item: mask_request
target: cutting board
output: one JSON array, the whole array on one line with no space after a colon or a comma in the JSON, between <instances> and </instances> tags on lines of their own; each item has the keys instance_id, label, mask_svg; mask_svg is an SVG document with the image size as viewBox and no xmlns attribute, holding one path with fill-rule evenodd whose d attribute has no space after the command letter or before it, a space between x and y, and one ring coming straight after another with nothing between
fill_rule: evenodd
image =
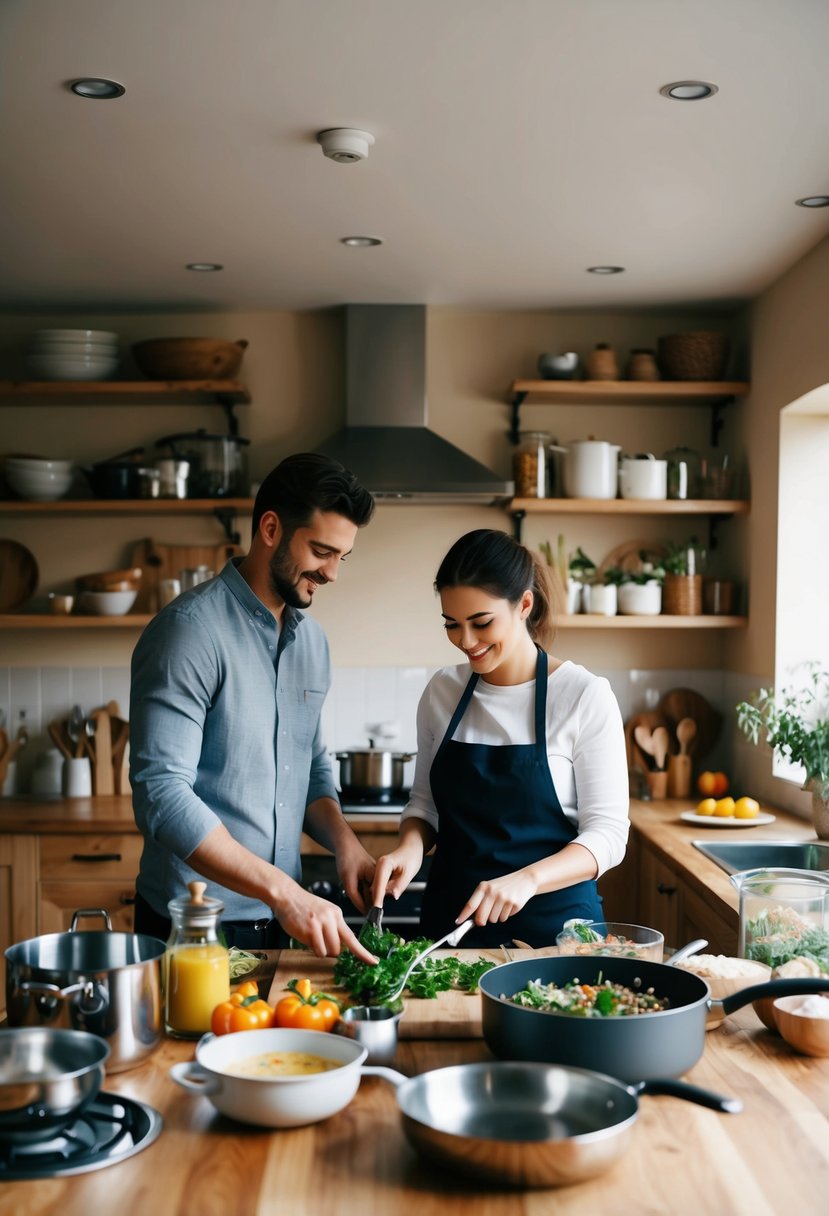
<instances>
[{"instance_id":1,"label":"cutting board","mask_svg":"<svg viewBox=\"0 0 829 1216\"><path fill-rule=\"evenodd\" d=\"M245 551L240 547L228 542L212 545L170 545L148 539L139 543L133 550L130 566L144 571L133 612L156 612L159 607L158 586L163 579L180 578L181 569L193 569L203 564L218 574L231 556L239 556Z\"/></svg>"},{"instance_id":2,"label":"cutting board","mask_svg":"<svg viewBox=\"0 0 829 1216\"><path fill-rule=\"evenodd\" d=\"M414 998L408 995L404 996L404 1012L399 1024L399 1036L403 1039L466 1039L482 1037L481 1008L481 995L456 990L439 993L435 999ZM347 1002L347 995L333 984L334 958L322 959L301 950L282 950L267 1000L273 1005L286 994L288 982L292 979L307 978L314 988L325 991ZM457 957L466 963L485 958L499 964L506 961L501 949L478 949L436 950L431 957ZM537 951L510 949L511 957L516 960L558 953L555 946Z\"/></svg>"}]
</instances>

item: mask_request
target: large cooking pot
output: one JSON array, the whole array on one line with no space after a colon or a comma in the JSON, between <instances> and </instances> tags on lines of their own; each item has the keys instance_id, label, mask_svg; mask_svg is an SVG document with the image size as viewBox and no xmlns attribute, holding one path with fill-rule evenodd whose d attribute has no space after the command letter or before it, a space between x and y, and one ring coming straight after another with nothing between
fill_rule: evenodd
<instances>
[{"instance_id":1,"label":"large cooking pot","mask_svg":"<svg viewBox=\"0 0 829 1216\"><path fill-rule=\"evenodd\" d=\"M742 1103L681 1082L666 1080L626 1085L614 1078L582 1069L533 1063L487 1062L446 1067L409 1077L385 1068L364 1068L364 1074L382 1075L395 1084L405 1134L415 1149L439 1164L480 1179L526 1187L550 1187L580 1182L603 1172L625 1153L638 1115L638 1093L669 1094L728 1114L741 1111Z\"/></svg>"},{"instance_id":2,"label":"large cooking pot","mask_svg":"<svg viewBox=\"0 0 829 1216\"><path fill-rule=\"evenodd\" d=\"M140 461L144 451L143 447L138 447L108 459L97 462L90 466L82 466L82 470L88 481L95 497L103 499L135 499L140 497Z\"/></svg>"},{"instance_id":3,"label":"large cooking pot","mask_svg":"<svg viewBox=\"0 0 829 1216\"><path fill-rule=\"evenodd\" d=\"M81 909L74 914L69 932L46 935L18 943L5 951L7 1016L11 1027L39 1026L77 1030L97 1035L109 1044L108 1072L119 1072L142 1062L158 1046L162 1031L161 990L161 961L166 949L165 943L153 937L112 931L108 914L102 909ZM103 917L106 930L78 932L76 923L84 917Z\"/></svg>"},{"instance_id":4,"label":"large cooking pot","mask_svg":"<svg viewBox=\"0 0 829 1216\"><path fill-rule=\"evenodd\" d=\"M111 1049L100 1037L83 1032L40 1028L5 1029L0 1034L0 1140L14 1145L51 1138L81 1113L97 1096L104 1077L104 1066Z\"/></svg>"},{"instance_id":5,"label":"large cooking pot","mask_svg":"<svg viewBox=\"0 0 829 1216\"><path fill-rule=\"evenodd\" d=\"M693 1066L703 1053L707 1015L713 1010L729 1014L760 998L829 991L829 978L780 980L750 986L721 1000L711 999L708 985L697 975L671 966L636 959L572 957L528 959L499 965L481 977L483 1038L497 1058L562 1063L593 1069L628 1081L680 1076ZM652 989L657 997L668 1000L670 1006L663 1011L624 1017L584 1017L542 1011L516 1005L509 998L526 987L531 980L562 986L575 979L590 984L608 981L632 988Z\"/></svg>"},{"instance_id":6,"label":"large cooking pot","mask_svg":"<svg viewBox=\"0 0 829 1216\"><path fill-rule=\"evenodd\" d=\"M554 451L564 453L563 470L563 489L566 497L616 499L618 490L618 458L621 450L620 445L591 439L583 441L575 441L562 445L551 445Z\"/></svg>"},{"instance_id":7,"label":"large cooking pot","mask_svg":"<svg viewBox=\"0 0 829 1216\"><path fill-rule=\"evenodd\" d=\"M202 428L195 432L173 435L157 441L156 447L167 450L172 458L189 463L187 498L207 498L245 496L250 492L246 449L251 440L235 435L223 435L209 434Z\"/></svg>"},{"instance_id":8,"label":"large cooking pot","mask_svg":"<svg viewBox=\"0 0 829 1216\"><path fill-rule=\"evenodd\" d=\"M335 753L335 757L340 763L340 781L343 791L355 795L383 794L401 790L405 787L403 766L414 758L415 753L398 753L384 749L371 747L363 750L352 750Z\"/></svg>"}]
</instances>

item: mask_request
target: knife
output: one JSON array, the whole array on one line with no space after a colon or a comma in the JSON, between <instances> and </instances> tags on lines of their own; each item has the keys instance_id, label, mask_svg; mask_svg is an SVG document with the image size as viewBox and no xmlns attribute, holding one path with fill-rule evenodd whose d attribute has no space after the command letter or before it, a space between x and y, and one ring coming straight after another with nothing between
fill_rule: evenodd
<instances>
[{"instance_id":1,"label":"knife","mask_svg":"<svg viewBox=\"0 0 829 1216\"><path fill-rule=\"evenodd\" d=\"M358 940L365 945L365 938L369 929L373 929L378 934L382 932L382 926L383 910L382 906L375 905L370 908L365 921L358 936Z\"/></svg>"}]
</instances>

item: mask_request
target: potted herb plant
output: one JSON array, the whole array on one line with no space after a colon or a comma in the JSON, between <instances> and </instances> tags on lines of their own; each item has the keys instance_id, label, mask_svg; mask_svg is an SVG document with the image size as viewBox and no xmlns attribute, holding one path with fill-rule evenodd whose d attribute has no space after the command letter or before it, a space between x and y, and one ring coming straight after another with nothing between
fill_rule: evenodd
<instances>
[{"instance_id":1,"label":"potted herb plant","mask_svg":"<svg viewBox=\"0 0 829 1216\"><path fill-rule=\"evenodd\" d=\"M766 743L782 758L803 768L805 772L804 788L812 792L813 821L819 838L829 840L829 674L813 662L805 665L808 673L804 686L797 688L760 688L746 701L739 702L736 708L737 722L740 729L753 744L759 744L762 734Z\"/></svg>"},{"instance_id":2,"label":"potted herb plant","mask_svg":"<svg viewBox=\"0 0 829 1216\"><path fill-rule=\"evenodd\" d=\"M702 571L704 553L696 538L692 536L689 541L679 545L671 542L666 556L662 562L665 573L663 603L663 610L666 614L679 615L701 615L703 610L702 597L703 580Z\"/></svg>"},{"instance_id":3,"label":"potted herb plant","mask_svg":"<svg viewBox=\"0 0 829 1216\"><path fill-rule=\"evenodd\" d=\"M621 615L659 615L662 608L662 588L664 573L662 566L653 563L640 554L640 567L636 570L625 570L618 567L611 567L604 573L604 578L617 586L618 592L618 610Z\"/></svg>"}]
</instances>

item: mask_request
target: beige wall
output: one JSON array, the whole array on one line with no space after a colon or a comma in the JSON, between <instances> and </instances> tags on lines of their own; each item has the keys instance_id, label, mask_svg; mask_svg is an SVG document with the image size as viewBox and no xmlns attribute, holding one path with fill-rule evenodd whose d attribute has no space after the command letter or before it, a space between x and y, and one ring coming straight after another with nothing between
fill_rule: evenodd
<instances>
[{"instance_id":1,"label":"beige wall","mask_svg":"<svg viewBox=\"0 0 829 1216\"><path fill-rule=\"evenodd\" d=\"M508 388L514 378L533 375L540 352L573 349L585 357L598 340L613 343L624 360L632 346L655 346L659 334L700 327L734 328L735 348L730 374L742 378L748 367L739 318L686 313L475 313L446 309L428 310L428 368L429 422L433 429L503 475L510 475ZM23 374L19 356L27 335L39 327L85 325L119 331L126 351L131 341L160 335L203 334L250 341L241 375L252 391L253 405L238 408L241 433L251 438L251 475L256 481L286 453L315 445L340 425L342 414L341 315L334 311L314 314L266 313L0 316L2 375ZM512 528L509 515L485 507L381 507L343 572L340 584L321 595L313 610L328 632L336 666L438 665L451 659L430 585L440 556L456 537L472 527ZM161 436L202 426L221 432L225 420L219 407L90 406L85 408L28 405L2 409L3 450L68 456L85 463L143 443L149 451ZM3 534L20 540L35 552L41 569L40 593L70 584L75 574L127 564L133 544L145 537L175 543L209 543L223 538L215 521L190 517L152 518L124 515L103 523L86 518L3 518ZM625 450L661 452L679 443L706 450L709 439L709 410L690 407L551 406L543 403L523 406L521 427L549 429L560 442L592 436L621 444ZM718 668L730 664L731 633L561 632L557 652L596 668ZM0 662L8 664L125 664L136 639L132 632L90 632L0 634ZM570 549L579 543L599 562L615 544L636 538L679 539L706 524L627 518L605 521L541 516L526 521L524 539L532 546L563 531ZM733 564L721 573L739 573L746 525L735 519L720 528L724 558ZM731 406L722 438L737 450Z\"/></svg>"}]
</instances>

